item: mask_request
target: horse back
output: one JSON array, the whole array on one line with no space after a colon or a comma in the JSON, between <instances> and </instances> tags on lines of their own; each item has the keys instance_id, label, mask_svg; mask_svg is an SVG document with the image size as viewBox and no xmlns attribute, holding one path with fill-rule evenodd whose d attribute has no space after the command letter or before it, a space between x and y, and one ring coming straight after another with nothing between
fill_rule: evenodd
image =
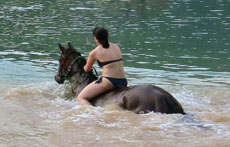
<instances>
[{"instance_id":1,"label":"horse back","mask_svg":"<svg viewBox=\"0 0 230 147\"><path fill-rule=\"evenodd\" d=\"M135 86L131 86L124 88L117 89L113 91L108 92L99 96L94 99L92 99L91 103L96 106L104 106L108 104L117 104L123 108L124 109L135 112L136 113L147 113L152 111L155 112L168 113L166 114L177 113L185 114L183 109L179 102L170 94L166 91L156 86L150 85L137 85Z\"/></svg>"},{"instance_id":2,"label":"horse back","mask_svg":"<svg viewBox=\"0 0 230 147\"><path fill-rule=\"evenodd\" d=\"M151 85L141 85L139 86L133 87L127 94L124 98L124 108L127 108L125 109L133 111L136 113L147 113L152 111L155 112L165 113L169 114L174 113L179 113L184 114L184 111L181 105L171 94L164 90L159 87Z\"/></svg>"}]
</instances>

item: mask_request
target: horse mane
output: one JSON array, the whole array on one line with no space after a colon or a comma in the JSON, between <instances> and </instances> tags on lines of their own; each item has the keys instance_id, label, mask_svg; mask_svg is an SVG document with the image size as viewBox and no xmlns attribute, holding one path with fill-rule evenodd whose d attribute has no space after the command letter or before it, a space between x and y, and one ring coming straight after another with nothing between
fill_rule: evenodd
<instances>
[{"instance_id":1,"label":"horse mane","mask_svg":"<svg viewBox=\"0 0 230 147\"><path fill-rule=\"evenodd\" d=\"M66 52L68 55L71 54L76 58L80 56L81 56L80 63L78 65L80 68L81 69L84 71L84 67L86 63L86 59L82 56L80 52L79 52L73 48L70 48L66 49ZM89 72L88 72L90 76L89 75L90 82L91 82L98 79L98 77L96 69L94 67L94 72L93 71L93 70ZM95 75L94 73L95 72Z\"/></svg>"}]
</instances>

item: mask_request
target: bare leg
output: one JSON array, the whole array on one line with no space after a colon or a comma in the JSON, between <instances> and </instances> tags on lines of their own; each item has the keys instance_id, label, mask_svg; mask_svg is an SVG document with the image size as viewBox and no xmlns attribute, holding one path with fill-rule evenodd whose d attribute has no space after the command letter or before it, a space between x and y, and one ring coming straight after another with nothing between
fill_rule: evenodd
<instances>
[{"instance_id":1,"label":"bare leg","mask_svg":"<svg viewBox=\"0 0 230 147\"><path fill-rule=\"evenodd\" d=\"M78 102L83 105L91 105L91 104L88 100L81 98L77 97Z\"/></svg>"},{"instance_id":2,"label":"bare leg","mask_svg":"<svg viewBox=\"0 0 230 147\"><path fill-rule=\"evenodd\" d=\"M100 94L101 94L109 90L112 90L114 87L110 81L105 78L102 78L102 82L101 83L97 83L93 82L91 83L81 91L77 98L78 102L81 104L86 104L90 105L90 102L88 100L97 96Z\"/></svg>"}]
</instances>

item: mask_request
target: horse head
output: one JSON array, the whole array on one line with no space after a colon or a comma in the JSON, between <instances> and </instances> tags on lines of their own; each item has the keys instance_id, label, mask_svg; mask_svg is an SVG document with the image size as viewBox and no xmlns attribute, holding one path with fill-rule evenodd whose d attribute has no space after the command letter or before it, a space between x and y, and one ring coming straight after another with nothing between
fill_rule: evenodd
<instances>
[{"instance_id":1,"label":"horse head","mask_svg":"<svg viewBox=\"0 0 230 147\"><path fill-rule=\"evenodd\" d=\"M78 72L83 72L84 70L83 68L86 63L86 60L82 57L80 53L75 50L71 43L68 43L68 48L63 47L60 43L59 46L59 48L61 52L61 54L59 60L59 64L58 71L55 76L56 83L63 84L66 78L69 78L74 74Z\"/></svg>"}]
</instances>

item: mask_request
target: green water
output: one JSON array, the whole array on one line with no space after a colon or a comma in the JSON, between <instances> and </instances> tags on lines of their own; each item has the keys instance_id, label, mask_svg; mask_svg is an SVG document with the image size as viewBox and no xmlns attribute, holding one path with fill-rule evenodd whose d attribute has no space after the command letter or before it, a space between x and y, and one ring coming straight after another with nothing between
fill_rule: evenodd
<instances>
[{"instance_id":1,"label":"green water","mask_svg":"<svg viewBox=\"0 0 230 147\"><path fill-rule=\"evenodd\" d=\"M125 64L130 79L139 77L135 74L135 71L151 70L142 74L138 76L159 75L166 78L170 76L188 77L185 81L193 79L206 79L220 77L223 79L215 82L229 85L230 65L230 0L224 0L207 1L197 0L112 0L97 0L93 1L77 0L35 0L31 1L25 0L5 0L0 2L0 48L1 80L11 79L8 74L15 78L15 68L7 68L18 64L19 69L28 68L34 72L23 70L16 71L19 75L23 76L23 72L40 77L41 73L47 72L48 76L52 74L57 70L59 52L57 44L61 42L64 46L69 41L85 56L96 46L92 36L92 29L96 26L102 26L108 28L110 35L110 41L119 44L123 51ZM178 78L173 81L183 81L183 78ZM29 76L31 80L33 76ZM7 72L2 70L7 69ZM45 78L42 75L41 79Z\"/></svg>"}]
</instances>

